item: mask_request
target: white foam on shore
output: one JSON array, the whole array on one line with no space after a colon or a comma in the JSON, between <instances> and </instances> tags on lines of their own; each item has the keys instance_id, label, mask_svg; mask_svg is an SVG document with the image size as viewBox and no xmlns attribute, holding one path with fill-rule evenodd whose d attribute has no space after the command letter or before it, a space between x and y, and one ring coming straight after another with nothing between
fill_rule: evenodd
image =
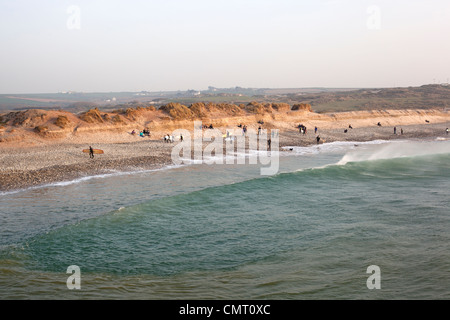
<instances>
[{"instance_id":1,"label":"white foam on shore","mask_svg":"<svg viewBox=\"0 0 450 320\"><path fill-rule=\"evenodd\" d=\"M282 155L312 155L322 153L328 153L341 152L349 150L349 148L353 149L359 146L366 145L373 145L386 144L392 142L387 140L375 140L371 141L360 142L356 141L338 141L303 147L297 146L288 146L281 148L287 152L282 153ZM400 140L396 140L396 142L400 142Z\"/></svg>"},{"instance_id":2,"label":"white foam on shore","mask_svg":"<svg viewBox=\"0 0 450 320\"><path fill-rule=\"evenodd\" d=\"M220 155L214 156L205 156L201 159L197 159L183 158L179 159L185 164L191 165L194 164L232 164L241 163L251 158L255 160L256 163L259 157L265 157L278 156L279 152L277 151L272 151L256 150L247 150L244 152L235 152L225 153Z\"/></svg>"}]
</instances>

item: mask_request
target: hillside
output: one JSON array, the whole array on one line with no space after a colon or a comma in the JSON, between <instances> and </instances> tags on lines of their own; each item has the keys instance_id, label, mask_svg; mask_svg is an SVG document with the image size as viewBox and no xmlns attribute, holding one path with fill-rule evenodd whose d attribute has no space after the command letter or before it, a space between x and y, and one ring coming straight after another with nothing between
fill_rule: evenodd
<instances>
[{"instance_id":1,"label":"hillside","mask_svg":"<svg viewBox=\"0 0 450 320\"><path fill-rule=\"evenodd\" d=\"M332 91L313 93L289 93L273 96L264 95L261 99L272 98L272 101L278 101L288 103L306 103L310 104L315 112L332 112L347 111L370 110L407 109L432 109L436 108L441 109L450 108L450 85L425 85L420 87L368 89Z\"/></svg>"}]
</instances>

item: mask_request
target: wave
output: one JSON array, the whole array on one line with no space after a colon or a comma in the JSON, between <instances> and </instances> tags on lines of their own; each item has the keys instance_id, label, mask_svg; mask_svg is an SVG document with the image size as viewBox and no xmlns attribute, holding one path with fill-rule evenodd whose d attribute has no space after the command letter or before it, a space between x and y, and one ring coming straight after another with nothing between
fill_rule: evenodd
<instances>
[{"instance_id":1,"label":"wave","mask_svg":"<svg viewBox=\"0 0 450 320\"><path fill-rule=\"evenodd\" d=\"M439 141L397 141L379 145L375 147L361 150L359 149L352 150L345 154L337 164L341 166L350 162L355 162L403 158L442 154L446 154L450 153L450 144L446 141L437 140Z\"/></svg>"},{"instance_id":2,"label":"wave","mask_svg":"<svg viewBox=\"0 0 450 320\"><path fill-rule=\"evenodd\" d=\"M345 206L345 210L356 214L361 206L375 206L388 189L407 195L418 186L425 190L429 187L424 182L434 185L448 176L448 155L437 154L427 157L411 157L406 161L398 158L356 162L308 169L301 172L284 173L269 177L260 177L230 184L210 187L198 190L151 200L130 206L120 207L106 214L82 221L75 225L67 225L29 240L25 252L39 269L54 271L61 268L72 258L83 262L87 270L126 274L139 274L146 273L160 275L176 274L193 270L207 270L223 268L231 268L266 257L268 252L276 252L280 248L289 249L293 246L303 245L303 241L317 241L311 237L309 226L316 226L318 219L314 212L318 210L325 222L331 217L336 207ZM359 203L366 201L358 194L362 189L366 195L376 190L373 202ZM58 251L48 256L48 247ZM390 201L399 201L396 193ZM431 170L435 179L429 179ZM310 219L308 225L304 219Z\"/></svg>"}]
</instances>

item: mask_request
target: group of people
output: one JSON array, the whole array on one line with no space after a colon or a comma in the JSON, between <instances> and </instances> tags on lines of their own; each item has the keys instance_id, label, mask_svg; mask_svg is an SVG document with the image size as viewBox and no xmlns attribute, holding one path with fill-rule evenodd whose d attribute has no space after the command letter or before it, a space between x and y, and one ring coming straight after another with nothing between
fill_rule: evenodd
<instances>
[{"instance_id":1,"label":"group of people","mask_svg":"<svg viewBox=\"0 0 450 320\"><path fill-rule=\"evenodd\" d=\"M173 143L174 141L174 137L168 134L167 133L164 137L164 142L167 143Z\"/></svg>"},{"instance_id":2,"label":"group of people","mask_svg":"<svg viewBox=\"0 0 450 320\"><path fill-rule=\"evenodd\" d=\"M298 125L299 131L299 133L304 134L308 133L307 132L307 127L302 124L300 124Z\"/></svg>"},{"instance_id":3,"label":"group of people","mask_svg":"<svg viewBox=\"0 0 450 320\"><path fill-rule=\"evenodd\" d=\"M296 127L299 129L299 133L305 135L307 134L307 127L304 125L302 124L300 124ZM316 138L317 144L319 144L321 139L319 135L317 135ZM317 126L315 126L314 129L314 133L317 134L318 130Z\"/></svg>"},{"instance_id":4,"label":"group of people","mask_svg":"<svg viewBox=\"0 0 450 320\"><path fill-rule=\"evenodd\" d=\"M150 136L150 131L148 129L144 128L143 130L139 132L139 136L142 137L146 136ZM136 135L136 131L134 130L132 130L131 134L134 135Z\"/></svg>"},{"instance_id":5,"label":"group of people","mask_svg":"<svg viewBox=\"0 0 450 320\"><path fill-rule=\"evenodd\" d=\"M397 129L395 126L394 129L393 128L394 131L395 136L397 133ZM400 133L402 136L404 132L402 128L400 129Z\"/></svg>"}]
</instances>

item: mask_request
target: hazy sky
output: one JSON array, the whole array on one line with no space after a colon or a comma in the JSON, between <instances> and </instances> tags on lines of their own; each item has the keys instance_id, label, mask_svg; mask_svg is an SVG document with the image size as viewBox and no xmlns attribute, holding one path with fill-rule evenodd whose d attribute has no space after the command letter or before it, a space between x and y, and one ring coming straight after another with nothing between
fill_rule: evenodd
<instances>
[{"instance_id":1,"label":"hazy sky","mask_svg":"<svg viewBox=\"0 0 450 320\"><path fill-rule=\"evenodd\" d=\"M0 0L0 93L33 93L67 91L105 92L114 91L205 90L208 86L223 87L260 87L283 88L306 87L376 87L413 86L431 83L447 82L450 77L450 0L406 0L384 1L370 0L172 0L71 0Z\"/></svg>"}]
</instances>

